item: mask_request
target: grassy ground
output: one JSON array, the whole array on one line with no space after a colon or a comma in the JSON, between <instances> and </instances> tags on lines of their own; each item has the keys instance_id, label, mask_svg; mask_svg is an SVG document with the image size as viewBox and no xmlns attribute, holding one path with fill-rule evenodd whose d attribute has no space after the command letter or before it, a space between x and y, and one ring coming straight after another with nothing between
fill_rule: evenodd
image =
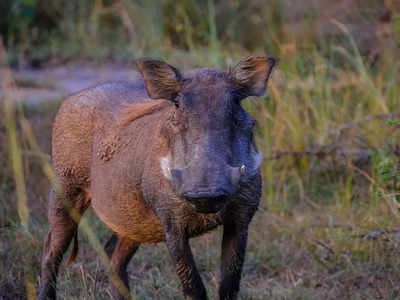
<instances>
[{"instance_id":1,"label":"grassy ground","mask_svg":"<svg viewBox=\"0 0 400 300\"><path fill-rule=\"evenodd\" d=\"M341 35L322 39L304 33L301 40L283 33L282 20L270 21L269 37L274 37L273 42L262 40L255 52L266 51L280 57L280 64L270 83L266 97L246 100L245 107L258 121L256 132L258 145L265 157L262 169L264 181L262 202L251 226L240 299L400 299L400 214L399 209L400 169L400 129L397 123L400 118L400 69L398 44L389 44L377 53L361 47L355 34L339 23L332 24ZM7 106L8 101L3 101L0 122L0 299L26 299L39 283L39 269L42 241L47 231L46 207L51 175L49 164L51 125L61 99L50 102L27 106ZM165 245L142 246L128 267L134 299L182 299L178 280L170 263ZM109 299L108 278L85 228L80 231L80 251L76 262L69 266L62 266L58 283L59 299ZM154 40L148 39L140 51L145 53L150 49L163 49L161 55L177 66L187 68L210 65L224 67L250 52L234 44L218 40L216 34L210 34L203 48L193 43L194 36L186 26L185 50L151 45ZM211 299L217 299L221 231L217 230L192 241L195 257ZM90 210L86 216L88 226L104 244L111 233ZM215 21L210 17L207 27L212 29ZM25 198L28 210L24 210Z\"/></svg>"}]
</instances>

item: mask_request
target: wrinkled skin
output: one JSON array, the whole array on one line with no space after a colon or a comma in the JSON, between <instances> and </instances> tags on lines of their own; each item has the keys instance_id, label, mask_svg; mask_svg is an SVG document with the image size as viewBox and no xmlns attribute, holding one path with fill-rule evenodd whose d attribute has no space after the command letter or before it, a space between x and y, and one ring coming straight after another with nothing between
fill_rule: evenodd
<instances>
[{"instance_id":1,"label":"wrinkled skin","mask_svg":"<svg viewBox=\"0 0 400 300\"><path fill-rule=\"evenodd\" d=\"M181 282L185 299L207 299L206 291L196 268L188 240L223 224L220 299L237 299L247 240L248 226L258 206L261 193L260 156L254 144L252 131L255 121L241 108L241 101L248 96L264 94L275 60L268 57L250 57L240 62L228 72L208 69L198 69L182 75L178 70L162 61L142 60L136 63L144 80L136 82L113 82L85 90L68 98L58 112L53 129L53 165L61 186L50 194L49 207L50 230L44 243L39 299L54 299L56 295L55 287L59 264L73 238L77 247L76 235L80 217L90 205L95 212L115 233L106 247L111 263L111 273L120 276L120 284L114 281L113 292L117 299L129 298L129 288L126 267L141 243L154 243L165 241Z\"/></svg>"}]
</instances>

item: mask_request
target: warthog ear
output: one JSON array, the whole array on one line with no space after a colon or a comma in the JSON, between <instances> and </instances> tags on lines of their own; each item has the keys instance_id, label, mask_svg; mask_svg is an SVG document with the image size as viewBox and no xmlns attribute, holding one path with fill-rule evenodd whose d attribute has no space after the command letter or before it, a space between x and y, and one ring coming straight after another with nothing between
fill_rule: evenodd
<instances>
[{"instance_id":1,"label":"warthog ear","mask_svg":"<svg viewBox=\"0 0 400 300\"><path fill-rule=\"evenodd\" d=\"M267 85L268 80L273 69L276 63L276 59L271 57L261 56L257 56L253 57L249 57L242 60L236 65L229 70L229 75L238 86L239 90L248 96L262 96L265 92Z\"/></svg>"},{"instance_id":2,"label":"warthog ear","mask_svg":"<svg viewBox=\"0 0 400 300\"><path fill-rule=\"evenodd\" d=\"M147 91L149 95L153 99L160 99L160 98L173 101L178 93L182 88L182 76L179 71L179 70L163 61L158 60L146 59L136 60L136 65L144 80Z\"/></svg>"}]
</instances>

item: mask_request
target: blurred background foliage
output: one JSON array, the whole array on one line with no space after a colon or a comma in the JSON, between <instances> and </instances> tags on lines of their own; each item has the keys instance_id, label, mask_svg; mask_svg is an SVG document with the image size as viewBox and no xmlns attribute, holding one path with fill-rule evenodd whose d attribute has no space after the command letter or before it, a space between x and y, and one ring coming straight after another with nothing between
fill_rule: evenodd
<instances>
[{"instance_id":1,"label":"blurred background foliage","mask_svg":"<svg viewBox=\"0 0 400 300\"><path fill-rule=\"evenodd\" d=\"M400 41L400 10L398 0L369 0L367 5L362 0L316 1L271 0L267 1L255 0L249 1L235 0L231 1L215 0L160 0L152 1L138 0L134 1L124 0L56 0L52 1L40 0L3 0L0 4L0 32L7 47L13 55L12 64L27 63L33 65L39 65L49 61L85 57L105 59L113 57L127 61L144 54L164 55L175 49L186 51L200 51L206 48L212 52L211 61L216 64L226 61L233 53L246 52L291 53L289 52L319 49L328 50L327 45L337 43L343 35L330 21L334 19L347 25L354 36L363 54L376 55L379 47L386 49L389 39L397 45Z\"/></svg>"}]
</instances>

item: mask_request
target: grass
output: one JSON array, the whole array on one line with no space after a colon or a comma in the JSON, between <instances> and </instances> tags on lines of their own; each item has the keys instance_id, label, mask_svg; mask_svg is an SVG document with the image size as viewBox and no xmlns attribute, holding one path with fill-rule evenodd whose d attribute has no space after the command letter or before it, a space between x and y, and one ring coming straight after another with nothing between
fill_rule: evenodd
<instances>
[{"instance_id":1,"label":"grass","mask_svg":"<svg viewBox=\"0 0 400 300\"><path fill-rule=\"evenodd\" d=\"M261 206L251 225L248 249L244 269L240 299L400 299L400 259L399 202L400 176L399 129L396 123L400 117L400 64L396 58L399 48L389 48L381 53L377 61L371 60L359 46L346 26L338 22L332 24L341 35L320 39L306 31L303 41L285 33L283 8L277 1L271 9L263 8L270 18L261 21L263 26L268 25L268 35L262 33L257 45L249 45L250 49L276 53L280 58L279 68L274 74L265 97L246 100L243 105L257 119L256 142L266 158L262 167L264 184ZM0 298L11 299L33 298L34 290L39 284L39 271L42 242L48 228L46 209L52 171L49 164L51 125L61 101L24 106L3 98L0 132ZM150 29L153 35L149 37L140 31L129 31L130 41L121 41L117 55L127 55L126 50L132 49L128 57L144 54L162 56L172 63L186 69L199 66L225 66L248 54L239 42L248 43L238 28L247 15L258 21L251 9L238 19L221 19L221 11L236 14L239 8L232 7L222 11L218 1L207 1L208 14L201 10L193 0L177 8L177 20L164 20L164 24L154 23ZM77 261L68 267L62 264L58 285L60 299L110 299L110 292L105 267L98 252L96 238L103 245L111 233L90 209L79 234L80 250ZM134 299L182 299L179 282L171 265L165 244L142 246L130 263L129 272ZM217 299L221 234L218 230L191 241L198 266L211 299ZM49 48L53 55L73 57L88 52L99 43L101 24L101 6L91 11L93 24L79 18L77 39L66 38L64 54L57 52L58 39ZM129 29L129 17L138 15L144 21L146 14L158 13L157 8L123 2L128 7L117 12L129 14L123 25ZM172 28L183 35L183 46L177 50L164 35ZM113 55L108 47L100 48L93 55L97 61ZM230 38L229 26L238 30L239 41ZM13 89L13 80L2 77L2 84ZM191 24L190 19L206 17L204 23ZM29 87L38 84L28 81L15 84ZM71 44L82 42L77 55ZM186 26L178 31L180 20ZM313 23L312 16L304 22ZM91 37L87 38L89 24ZM68 22L63 28L74 25Z\"/></svg>"}]
</instances>

